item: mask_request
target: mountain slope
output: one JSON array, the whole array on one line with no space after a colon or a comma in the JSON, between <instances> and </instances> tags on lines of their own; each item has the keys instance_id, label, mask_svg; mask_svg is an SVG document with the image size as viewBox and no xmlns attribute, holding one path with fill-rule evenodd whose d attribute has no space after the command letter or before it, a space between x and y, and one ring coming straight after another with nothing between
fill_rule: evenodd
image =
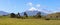
<instances>
[{"instance_id":1,"label":"mountain slope","mask_svg":"<svg viewBox=\"0 0 60 25\"><path fill-rule=\"evenodd\" d=\"M8 13L3 11L0 11L0 15L8 15Z\"/></svg>"},{"instance_id":2,"label":"mountain slope","mask_svg":"<svg viewBox=\"0 0 60 25\"><path fill-rule=\"evenodd\" d=\"M41 15L48 15L46 13L39 11L24 11L29 15L27 16L31 16L35 15L39 12L41 12ZM21 14L23 17L24 13L24 12L22 12Z\"/></svg>"}]
</instances>

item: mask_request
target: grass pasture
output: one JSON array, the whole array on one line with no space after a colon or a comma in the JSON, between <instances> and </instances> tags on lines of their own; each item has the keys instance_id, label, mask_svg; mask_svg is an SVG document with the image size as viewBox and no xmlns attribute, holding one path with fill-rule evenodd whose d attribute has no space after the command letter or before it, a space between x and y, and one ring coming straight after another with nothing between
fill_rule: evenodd
<instances>
[{"instance_id":1,"label":"grass pasture","mask_svg":"<svg viewBox=\"0 0 60 25\"><path fill-rule=\"evenodd\" d=\"M0 19L0 25L60 25L60 20L49 20L37 19L22 19L10 18L3 18L5 19L1 18Z\"/></svg>"}]
</instances>

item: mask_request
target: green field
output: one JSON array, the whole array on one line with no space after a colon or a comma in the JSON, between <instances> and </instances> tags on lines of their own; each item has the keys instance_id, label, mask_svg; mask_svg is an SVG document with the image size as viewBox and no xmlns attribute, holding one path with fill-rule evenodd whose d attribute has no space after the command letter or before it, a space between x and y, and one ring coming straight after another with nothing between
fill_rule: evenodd
<instances>
[{"instance_id":1,"label":"green field","mask_svg":"<svg viewBox=\"0 0 60 25\"><path fill-rule=\"evenodd\" d=\"M49 20L37 19L22 19L10 18L0 18L0 25L60 25L60 20Z\"/></svg>"}]
</instances>

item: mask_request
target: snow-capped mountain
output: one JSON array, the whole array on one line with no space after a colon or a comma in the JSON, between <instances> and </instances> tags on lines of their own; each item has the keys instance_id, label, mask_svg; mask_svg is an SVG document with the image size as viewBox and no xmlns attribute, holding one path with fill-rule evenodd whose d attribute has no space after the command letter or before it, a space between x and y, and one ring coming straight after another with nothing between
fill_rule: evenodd
<instances>
[{"instance_id":1,"label":"snow-capped mountain","mask_svg":"<svg viewBox=\"0 0 60 25\"><path fill-rule=\"evenodd\" d=\"M37 14L37 13L41 11L25 11L28 15L28 16L32 16ZM41 13L41 15L48 15L46 13L42 12ZM21 14L23 17L24 13L24 12L22 12Z\"/></svg>"},{"instance_id":2,"label":"snow-capped mountain","mask_svg":"<svg viewBox=\"0 0 60 25\"><path fill-rule=\"evenodd\" d=\"M41 15L47 15L47 13L40 11L34 8L32 8L26 11L25 12L29 15L27 16L32 16L38 14L36 13L41 12ZM24 13L24 12L22 12L21 14L23 17Z\"/></svg>"}]
</instances>

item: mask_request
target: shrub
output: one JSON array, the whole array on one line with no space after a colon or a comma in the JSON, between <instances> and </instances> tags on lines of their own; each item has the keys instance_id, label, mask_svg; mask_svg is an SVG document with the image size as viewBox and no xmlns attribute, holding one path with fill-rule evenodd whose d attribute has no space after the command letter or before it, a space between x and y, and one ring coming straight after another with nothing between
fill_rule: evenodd
<instances>
[{"instance_id":1,"label":"shrub","mask_svg":"<svg viewBox=\"0 0 60 25\"><path fill-rule=\"evenodd\" d=\"M41 18L41 12L38 12L36 16L39 18Z\"/></svg>"},{"instance_id":2,"label":"shrub","mask_svg":"<svg viewBox=\"0 0 60 25\"><path fill-rule=\"evenodd\" d=\"M24 11L24 16L27 17L28 17L27 13L25 12Z\"/></svg>"},{"instance_id":3,"label":"shrub","mask_svg":"<svg viewBox=\"0 0 60 25\"><path fill-rule=\"evenodd\" d=\"M44 19L47 20L51 20L48 18Z\"/></svg>"},{"instance_id":4,"label":"shrub","mask_svg":"<svg viewBox=\"0 0 60 25\"><path fill-rule=\"evenodd\" d=\"M13 13L10 14L11 18L15 18L17 16Z\"/></svg>"},{"instance_id":5,"label":"shrub","mask_svg":"<svg viewBox=\"0 0 60 25\"><path fill-rule=\"evenodd\" d=\"M17 18L21 18L20 14L19 12L16 16Z\"/></svg>"}]
</instances>

